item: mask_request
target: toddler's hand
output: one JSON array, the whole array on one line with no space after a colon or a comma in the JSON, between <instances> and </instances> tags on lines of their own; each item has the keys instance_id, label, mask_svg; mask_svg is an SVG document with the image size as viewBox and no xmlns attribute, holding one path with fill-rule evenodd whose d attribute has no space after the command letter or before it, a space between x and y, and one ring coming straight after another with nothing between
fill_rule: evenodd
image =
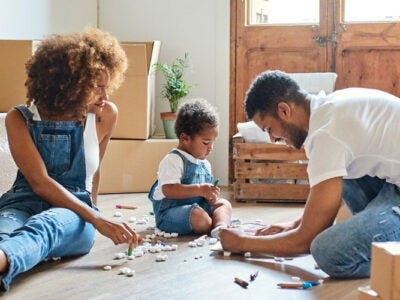
<instances>
[{"instance_id":1,"label":"toddler's hand","mask_svg":"<svg viewBox=\"0 0 400 300\"><path fill-rule=\"evenodd\" d=\"M201 185L201 189L202 195L209 204L214 205L217 201L219 197L220 192L220 188L218 186L214 186L214 185L210 183L211 184L203 184Z\"/></svg>"}]
</instances>

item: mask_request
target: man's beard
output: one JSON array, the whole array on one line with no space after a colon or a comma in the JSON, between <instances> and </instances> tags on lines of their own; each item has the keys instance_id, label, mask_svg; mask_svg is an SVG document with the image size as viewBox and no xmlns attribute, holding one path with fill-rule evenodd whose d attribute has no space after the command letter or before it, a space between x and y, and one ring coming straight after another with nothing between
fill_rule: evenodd
<instances>
[{"instance_id":1,"label":"man's beard","mask_svg":"<svg viewBox=\"0 0 400 300\"><path fill-rule=\"evenodd\" d=\"M299 149L301 148L309 132L295 125L287 123L280 119L281 126L282 126L285 132L286 140L289 141L294 148Z\"/></svg>"}]
</instances>

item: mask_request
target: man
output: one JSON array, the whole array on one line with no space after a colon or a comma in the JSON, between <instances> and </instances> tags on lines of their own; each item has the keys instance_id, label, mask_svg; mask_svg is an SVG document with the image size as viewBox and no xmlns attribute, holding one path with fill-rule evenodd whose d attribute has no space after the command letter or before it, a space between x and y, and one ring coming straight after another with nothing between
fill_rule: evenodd
<instances>
[{"instance_id":1,"label":"man","mask_svg":"<svg viewBox=\"0 0 400 300\"><path fill-rule=\"evenodd\" d=\"M232 230L221 230L220 234L221 244L225 250L235 252L262 252L279 256L284 256L311 253L321 269L332 277L347 278L368 277L370 273L371 241L400 241L400 215L396 213L400 200L400 99L383 91L361 88L351 88L337 91L327 96L314 96L299 88L298 84L285 73L278 71L268 71L259 75L252 84L246 96L245 106L247 114L260 128L269 133L272 141L283 140L287 145L298 149L304 146L309 162L307 170L310 184L310 192L302 217L292 222L273 225L259 230L255 236L247 236ZM343 199L354 215L343 222L333 225Z\"/></svg>"}]
</instances>

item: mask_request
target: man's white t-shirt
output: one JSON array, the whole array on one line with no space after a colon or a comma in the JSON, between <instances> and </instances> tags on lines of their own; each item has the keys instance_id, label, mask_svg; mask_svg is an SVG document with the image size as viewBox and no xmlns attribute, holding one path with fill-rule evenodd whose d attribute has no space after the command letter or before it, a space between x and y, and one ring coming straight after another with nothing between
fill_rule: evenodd
<instances>
[{"instance_id":1,"label":"man's white t-shirt","mask_svg":"<svg viewBox=\"0 0 400 300\"><path fill-rule=\"evenodd\" d=\"M168 153L160 162L158 171L157 175L158 183L155 189L154 194L154 200L162 200L165 196L162 191L162 186L166 184L180 184L183 176L184 168L184 164L182 158L178 154L172 153ZM201 160L197 159L190 154L186 152L176 148L172 149L180 153L191 162L195 164L203 163L205 167L211 175L211 165L207 159Z\"/></svg>"},{"instance_id":2,"label":"man's white t-shirt","mask_svg":"<svg viewBox=\"0 0 400 300\"><path fill-rule=\"evenodd\" d=\"M309 159L307 170L311 187L325 180L336 177L353 178L359 178L367 175L383 179L400 187L400 99L383 91L361 88L350 88L339 90L325 97L312 96L311 103L311 112L308 135L304 143L306 154Z\"/></svg>"}]
</instances>

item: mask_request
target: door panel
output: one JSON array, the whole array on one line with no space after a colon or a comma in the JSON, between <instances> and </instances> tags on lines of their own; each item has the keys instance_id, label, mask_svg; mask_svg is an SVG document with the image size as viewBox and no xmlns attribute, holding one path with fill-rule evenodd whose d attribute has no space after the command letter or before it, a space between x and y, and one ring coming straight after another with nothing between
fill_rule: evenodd
<instances>
[{"instance_id":1,"label":"door panel","mask_svg":"<svg viewBox=\"0 0 400 300\"><path fill-rule=\"evenodd\" d=\"M319 0L319 17L308 24L280 24L276 22L268 25L269 13L273 9L272 0L266 1L260 5L270 5L255 17L250 18L247 13L254 8L249 6L252 0L231 0L231 40L230 137L237 132L236 123L246 121L243 102L246 92L254 78L264 70L273 69L279 69L290 73L301 72L336 72L338 76L336 83L336 89L358 86L381 89L396 95L400 96L399 78L400 74L400 2L396 0L385 0L380 2L369 0ZM248 19L265 21L266 24L255 25L246 23ZM291 0L298 5L301 1L306 9L310 0ZM232 159L230 155L230 167L229 176L232 180ZM380 4L393 7L385 10L379 9ZM367 19L371 16L378 16L375 20ZM354 18L348 12L352 9ZM288 6L288 12L289 11L293 6ZM350 10L345 11L345 6ZM362 9L362 14L357 8Z\"/></svg>"},{"instance_id":2,"label":"door panel","mask_svg":"<svg viewBox=\"0 0 400 300\"><path fill-rule=\"evenodd\" d=\"M249 2L244 0L233 0L236 10L236 23L235 30L236 34L235 51L235 74L230 73L235 77L235 95L231 96L233 100L235 114L231 116L231 135L236 131L236 126L237 122L242 122L246 120L243 103L246 91L253 80L257 75L263 71L270 69L279 69L290 73L301 72L322 72L327 71L329 60L327 56L327 50L324 43L320 44L315 41L317 37L326 35L327 29L327 24L305 24L298 25L294 24L266 25L246 25L246 14ZM320 10L326 10L326 6Z\"/></svg>"},{"instance_id":3,"label":"door panel","mask_svg":"<svg viewBox=\"0 0 400 300\"><path fill-rule=\"evenodd\" d=\"M335 70L338 75L337 88L343 88L355 86L380 89L396 95L400 96L399 78L400 74L400 23L375 23L353 24L345 24L340 20L343 24L338 27L337 47L336 52L336 63Z\"/></svg>"}]
</instances>

